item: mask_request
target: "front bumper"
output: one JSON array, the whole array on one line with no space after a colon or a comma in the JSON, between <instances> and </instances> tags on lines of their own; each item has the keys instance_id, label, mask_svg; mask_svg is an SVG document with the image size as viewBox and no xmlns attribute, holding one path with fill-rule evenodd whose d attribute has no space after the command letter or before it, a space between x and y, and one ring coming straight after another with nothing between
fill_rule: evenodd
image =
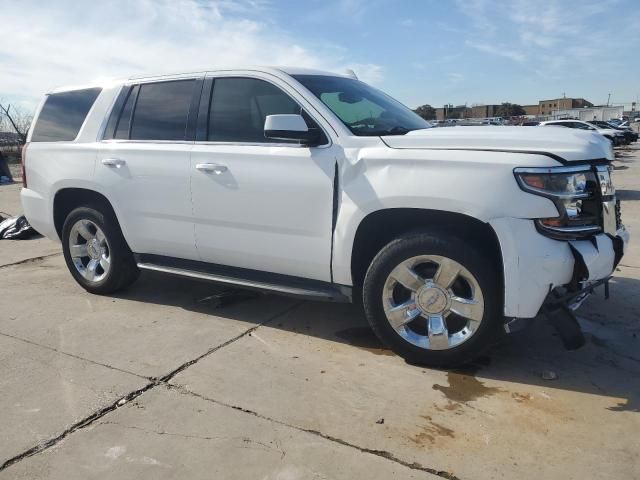
<instances>
[{"instance_id":1,"label":"front bumper","mask_svg":"<svg viewBox=\"0 0 640 480\"><path fill-rule=\"evenodd\" d=\"M536 229L533 221L528 219L502 218L489 221L497 235L502 252L504 275L504 315L509 318L532 318L537 315L550 292L559 287L564 287L570 290L585 288L592 282L608 278L612 273L627 247L629 235L624 227L617 230L615 235L599 234L587 240L565 241L550 239L539 233Z\"/></svg>"}]
</instances>

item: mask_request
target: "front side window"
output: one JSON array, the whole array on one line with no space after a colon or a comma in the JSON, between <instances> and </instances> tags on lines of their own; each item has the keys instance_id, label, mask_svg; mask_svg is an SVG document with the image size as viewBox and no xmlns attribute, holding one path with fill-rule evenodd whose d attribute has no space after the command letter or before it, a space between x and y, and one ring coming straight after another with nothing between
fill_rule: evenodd
<instances>
[{"instance_id":1,"label":"front side window","mask_svg":"<svg viewBox=\"0 0 640 480\"><path fill-rule=\"evenodd\" d=\"M130 129L130 140L151 140L180 141L185 139L187 122L195 81L194 79L143 84L141 85L135 103ZM124 138L124 126L119 132ZM120 121L122 123L125 113L124 111Z\"/></svg>"},{"instance_id":2,"label":"front side window","mask_svg":"<svg viewBox=\"0 0 640 480\"><path fill-rule=\"evenodd\" d=\"M31 139L32 142L73 141L77 136L88 113L101 91L101 87L88 89L51 94L47 98L35 125Z\"/></svg>"},{"instance_id":3,"label":"front side window","mask_svg":"<svg viewBox=\"0 0 640 480\"><path fill-rule=\"evenodd\" d=\"M401 135L414 130L430 128L428 123L408 108L380 91L360 81L349 78L324 75L294 75L294 78L321 100L351 131L354 135L363 136L394 135Z\"/></svg>"},{"instance_id":4,"label":"front side window","mask_svg":"<svg viewBox=\"0 0 640 480\"><path fill-rule=\"evenodd\" d=\"M231 77L215 79L213 87L209 111L207 140L221 142L260 143L286 143L281 140L267 139L264 135L264 125L266 116L276 114L304 114L302 108L290 97L277 87L268 82L252 78L244 78Z\"/></svg>"}]
</instances>

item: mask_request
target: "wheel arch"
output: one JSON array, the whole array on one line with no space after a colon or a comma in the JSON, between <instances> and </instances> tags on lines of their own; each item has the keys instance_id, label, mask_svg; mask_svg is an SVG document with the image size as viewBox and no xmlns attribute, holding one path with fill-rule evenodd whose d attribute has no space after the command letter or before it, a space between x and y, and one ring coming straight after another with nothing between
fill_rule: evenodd
<instances>
[{"instance_id":1,"label":"wheel arch","mask_svg":"<svg viewBox=\"0 0 640 480\"><path fill-rule=\"evenodd\" d=\"M472 239L474 243L479 244L482 251L487 253L495 264L501 282L500 289L503 290L504 278L504 272L501 249L498 237L491 225L468 215L447 211L413 208L388 208L372 212L365 216L358 225L351 250L351 274L354 292L360 292L365 274L375 255L392 240L400 235L415 231L428 229L458 236L464 239Z\"/></svg>"},{"instance_id":2,"label":"wheel arch","mask_svg":"<svg viewBox=\"0 0 640 480\"><path fill-rule=\"evenodd\" d=\"M53 200L53 217L55 229L57 234L60 239L62 238L62 230L65 220L71 211L77 207L91 205L97 205L105 209L105 213L112 214L114 218L118 221L117 216L113 207L107 197L97 191L85 188L66 187L57 191ZM120 227L119 221L118 226Z\"/></svg>"}]
</instances>

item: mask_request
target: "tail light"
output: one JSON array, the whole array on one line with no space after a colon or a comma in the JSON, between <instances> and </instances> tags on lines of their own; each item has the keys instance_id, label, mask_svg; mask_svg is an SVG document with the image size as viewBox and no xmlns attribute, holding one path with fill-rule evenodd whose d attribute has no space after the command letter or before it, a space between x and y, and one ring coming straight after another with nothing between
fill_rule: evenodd
<instances>
[{"instance_id":1,"label":"tail light","mask_svg":"<svg viewBox=\"0 0 640 480\"><path fill-rule=\"evenodd\" d=\"M28 143L25 143L22 148L21 153L21 163L22 179L22 183L24 188L27 188L26 166L26 155L27 151Z\"/></svg>"}]
</instances>

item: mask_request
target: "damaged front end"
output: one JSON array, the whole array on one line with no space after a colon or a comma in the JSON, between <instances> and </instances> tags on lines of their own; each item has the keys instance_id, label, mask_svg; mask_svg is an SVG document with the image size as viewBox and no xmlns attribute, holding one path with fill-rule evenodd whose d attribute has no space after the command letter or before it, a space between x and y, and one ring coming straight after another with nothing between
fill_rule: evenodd
<instances>
[{"instance_id":1,"label":"damaged front end","mask_svg":"<svg viewBox=\"0 0 640 480\"><path fill-rule=\"evenodd\" d=\"M516 176L523 190L550 198L558 208L559 214L557 218L535 220L538 232L550 238L568 244L573 258L573 273L569 282L561 286L551 285L547 296L540 310L557 330L566 348L575 350L585 344L585 340L574 312L599 287L603 287L605 299L609 297L609 281L623 255L629 240L629 235L621 221L620 207L611 178L611 167L608 163L556 169L516 169ZM515 322L509 322L504 328L509 332L514 330Z\"/></svg>"}]
</instances>

